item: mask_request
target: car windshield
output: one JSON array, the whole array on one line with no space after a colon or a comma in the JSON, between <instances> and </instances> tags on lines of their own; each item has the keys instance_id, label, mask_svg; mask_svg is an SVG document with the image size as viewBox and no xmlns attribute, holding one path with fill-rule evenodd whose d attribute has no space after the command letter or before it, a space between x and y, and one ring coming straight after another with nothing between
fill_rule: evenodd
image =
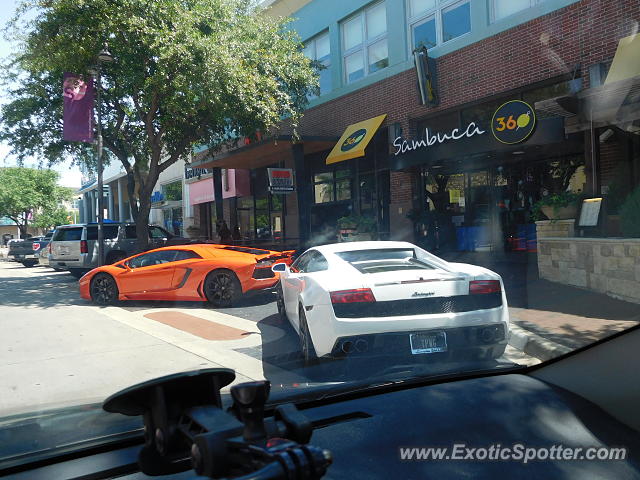
<instances>
[{"instance_id":1,"label":"car windshield","mask_svg":"<svg viewBox=\"0 0 640 480\"><path fill-rule=\"evenodd\" d=\"M207 368L230 368L239 382L270 380L272 398L324 396L370 386L453 378L480 372L526 371L636 327L640 321L640 4L637 0L46 0L4 0L0 12L0 86L0 464L5 430L16 422L38 431L50 421L47 411L94 405L121 389L161 376ZM84 423L73 413L79 441L102 437L100 421ZM589 383L591 364L581 375ZM36 440L23 451L39 449Z\"/></svg>"}]
</instances>

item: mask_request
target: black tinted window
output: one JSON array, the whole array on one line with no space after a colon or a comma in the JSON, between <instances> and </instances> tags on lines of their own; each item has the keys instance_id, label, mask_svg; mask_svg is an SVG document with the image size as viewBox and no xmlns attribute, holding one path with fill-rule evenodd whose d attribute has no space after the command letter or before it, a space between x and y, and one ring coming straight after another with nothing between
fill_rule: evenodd
<instances>
[{"instance_id":1,"label":"black tinted window","mask_svg":"<svg viewBox=\"0 0 640 480\"><path fill-rule=\"evenodd\" d=\"M81 239L82 231L82 227L75 228L68 228L56 230L55 235L54 233L53 241L78 241Z\"/></svg>"},{"instance_id":2,"label":"black tinted window","mask_svg":"<svg viewBox=\"0 0 640 480\"><path fill-rule=\"evenodd\" d=\"M103 231L104 239L113 239L117 238L118 234L118 225L103 225ZM97 240L98 234L98 226L92 227L87 227L87 240Z\"/></svg>"},{"instance_id":3,"label":"black tinted window","mask_svg":"<svg viewBox=\"0 0 640 480\"><path fill-rule=\"evenodd\" d=\"M342 252L337 252L336 255L344 260L348 262L356 262L381 260L398 259L415 258L415 253L413 249L407 248L395 248L393 249L383 249L361 250Z\"/></svg>"},{"instance_id":4,"label":"black tinted window","mask_svg":"<svg viewBox=\"0 0 640 480\"><path fill-rule=\"evenodd\" d=\"M157 251L148 253L134 258L129 261L129 266L132 268L137 268L168 263L174 261L176 256L176 250L169 250L167 251Z\"/></svg>"},{"instance_id":5,"label":"black tinted window","mask_svg":"<svg viewBox=\"0 0 640 480\"><path fill-rule=\"evenodd\" d=\"M188 260L188 259L201 258L199 255L192 251L185 250L175 251L175 257L173 261Z\"/></svg>"}]
</instances>

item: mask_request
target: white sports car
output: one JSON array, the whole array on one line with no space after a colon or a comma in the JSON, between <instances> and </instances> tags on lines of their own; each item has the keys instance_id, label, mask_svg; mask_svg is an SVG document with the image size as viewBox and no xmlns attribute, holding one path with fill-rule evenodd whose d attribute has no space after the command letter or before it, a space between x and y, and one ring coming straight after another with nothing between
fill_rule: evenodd
<instances>
[{"instance_id":1,"label":"white sports car","mask_svg":"<svg viewBox=\"0 0 640 480\"><path fill-rule=\"evenodd\" d=\"M278 311L287 318L298 334L305 363L312 363L319 357L345 358L379 356L404 357L411 361L428 361L437 359L495 359L503 354L507 343L509 327L509 317L506 298L501 277L494 272L478 266L447 262L410 243L385 241L335 243L306 250L290 267L280 263L271 268L281 274L278 292Z\"/></svg>"}]
</instances>

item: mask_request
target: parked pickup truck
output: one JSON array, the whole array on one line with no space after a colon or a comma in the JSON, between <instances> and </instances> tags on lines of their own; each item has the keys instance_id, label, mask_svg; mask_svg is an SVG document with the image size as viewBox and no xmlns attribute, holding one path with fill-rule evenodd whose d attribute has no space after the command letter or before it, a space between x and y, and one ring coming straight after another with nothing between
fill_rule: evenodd
<instances>
[{"instance_id":1,"label":"parked pickup truck","mask_svg":"<svg viewBox=\"0 0 640 480\"><path fill-rule=\"evenodd\" d=\"M50 231L46 235L42 236L30 237L21 241L14 241L9 243L9 250L7 256L11 258L15 261L21 263L26 267L32 267L38 264L39 256L40 252L47 249L54 232Z\"/></svg>"}]
</instances>

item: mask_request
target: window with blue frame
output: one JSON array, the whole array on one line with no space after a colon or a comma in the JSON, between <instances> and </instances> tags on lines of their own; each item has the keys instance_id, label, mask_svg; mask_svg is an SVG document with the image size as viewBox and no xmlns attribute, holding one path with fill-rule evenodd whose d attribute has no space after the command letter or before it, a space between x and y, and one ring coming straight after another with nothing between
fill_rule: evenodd
<instances>
[{"instance_id":1,"label":"window with blue frame","mask_svg":"<svg viewBox=\"0 0 640 480\"><path fill-rule=\"evenodd\" d=\"M407 0L407 11L412 50L424 46L428 49L459 37L471 31L470 0L461 1L441 0Z\"/></svg>"},{"instance_id":2,"label":"window with blue frame","mask_svg":"<svg viewBox=\"0 0 640 480\"><path fill-rule=\"evenodd\" d=\"M546 0L491 0L491 19L495 22L541 3Z\"/></svg>"},{"instance_id":3,"label":"window with blue frame","mask_svg":"<svg viewBox=\"0 0 640 480\"><path fill-rule=\"evenodd\" d=\"M389 65L387 37L386 5L384 1L372 5L341 23L343 57L345 81L349 83L356 81L372 73L385 68Z\"/></svg>"},{"instance_id":4,"label":"window with blue frame","mask_svg":"<svg viewBox=\"0 0 640 480\"><path fill-rule=\"evenodd\" d=\"M303 53L310 59L318 62L321 66L318 73L319 74L320 96L328 92L332 89L331 74L330 40L328 32L318 35L306 42ZM312 98L316 96L313 94Z\"/></svg>"}]
</instances>

